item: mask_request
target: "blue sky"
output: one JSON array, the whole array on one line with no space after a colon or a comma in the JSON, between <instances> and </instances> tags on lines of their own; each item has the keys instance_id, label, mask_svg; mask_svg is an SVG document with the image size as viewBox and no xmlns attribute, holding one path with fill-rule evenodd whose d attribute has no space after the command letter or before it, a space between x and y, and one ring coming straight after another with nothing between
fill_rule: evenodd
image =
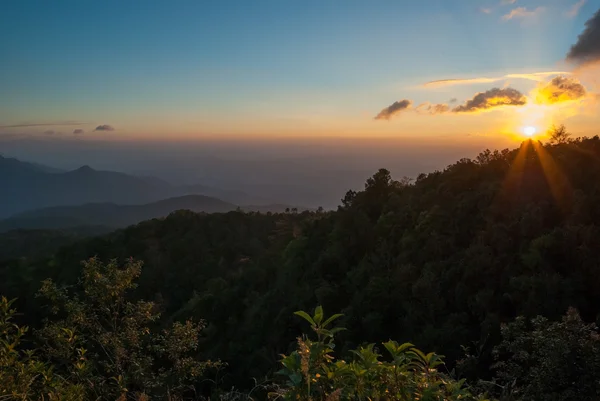
<instances>
[{"instance_id":1,"label":"blue sky","mask_svg":"<svg viewBox=\"0 0 600 401\"><path fill-rule=\"evenodd\" d=\"M422 83L437 79L503 75L509 73L561 70L561 63L586 21L600 6L600 0L586 0L575 15L568 15L578 0L519 0L514 2L498 0L344 1L279 0L267 1L110 1L35 1L19 0L0 3L0 53L2 57L0 72L0 125L75 121L86 123L86 132L101 124L110 124L125 135L163 137L269 133L319 135L329 132L360 134L366 130L438 130L432 119L411 117L403 121L376 125L372 117L394 101L409 98L415 102L445 102L454 97L464 102L477 91L489 89L491 84L423 91ZM503 17L519 7L532 14L508 19ZM509 83L525 93L535 83L519 81ZM47 127L27 127L32 132L45 131ZM56 130L73 131L67 125Z\"/></svg>"}]
</instances>

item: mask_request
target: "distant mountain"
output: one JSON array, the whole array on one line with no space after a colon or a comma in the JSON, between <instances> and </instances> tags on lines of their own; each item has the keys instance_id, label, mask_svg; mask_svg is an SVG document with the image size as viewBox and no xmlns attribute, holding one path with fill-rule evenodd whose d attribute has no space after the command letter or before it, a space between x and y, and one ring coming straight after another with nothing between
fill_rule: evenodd
<instances>
[{"instance_id":1,"label":"distant mountain","mask_svg":"<svg viewBox=\"0 0 600 401\"><path fill-rule=\"evenodd\" d=\"M232 211L238 209L235 205L215 198L199 195L189 195L141 205L119 205L112 203L93 203L76 206L64 206L45 208L18 214L4 220L0 221L0 232L4 232L19 229L62 229L86 226L101 226L115 229L135 224L142 221L160 217L164 217L177 210L190 210L196 212L212 213Z\"/></svg>"},{"instance_id":2,"label":"distant mountain","mask_svg":"<svg viewBox=\"0 0 600 401\"><path fill-rule=\"evenodd\" d=\"M258 200L243 192L219 190L214 188L199 186L175 186L154 177L139 177L117 172L97 171L87 165L72 171L65 172L45 166L38 165L0 156L0 218L4 218L24 211L56 206L73 205L81 205L91 203L112 203L122 205L139 205L175 197L195 194L200 195L217 196L232 204L243 204L254 203Z\"/></svg>"},{"instance_id":3,"label":"distant mountain","mask_svg":"<svg viewBox=\"0 0 600 401\"><path fill-rule=\"evenodd\" d=\"M0 175L10 172L25 172L54 173L62 172L62 170L52 167L36 163L28 162L21 161L17 159L4 157L0 154Z\"/></svg>"}]
</instances>

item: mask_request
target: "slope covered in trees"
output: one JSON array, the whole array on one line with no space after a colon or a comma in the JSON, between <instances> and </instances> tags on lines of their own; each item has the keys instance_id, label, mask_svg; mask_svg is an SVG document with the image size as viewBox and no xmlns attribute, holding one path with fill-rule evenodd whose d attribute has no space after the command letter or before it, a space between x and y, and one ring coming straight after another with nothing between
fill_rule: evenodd
<instances>
[{"instance_id":1,"label":"slope covered in trees","mask_svg":"<svg viewBox=\"0 0 600 401\"><path fill-rule=\"evenodd\" d=\"M221 378L223 385L252 386L251 380L273 373L282 353L291 352L300 327L294 311L311 309L318 304L345 315L338 322L347 329L338 335L344 345L335 350L342 354L365 343L372 343L391 338L446 355L448 366L471 380L492 378L498 372L491 368L502 351L491 352L502 343L501 325L523 315L525 321L540 314L555 322L574 306L584 321L595 322L600 311L599 276L600 250L600 138L596 137L549 145L526 141L519 149L481 153L475 160L463 159L441 171L420 175L415 182L393 180L385 169L367 180L364 191L347 193L337 211L325 213L308 212L267 215L237 212L211 215L178 212L165 219L146 222L106 236L65 247L49 259L34 261L6 261L0 265L0 293L21 299L16 303L34 327L44 313L33 296L46 276L62 284L74 283L81 272L80 261L96 255L103 260L132 257L146 261L134 298L159 300L162 305L161 324L193 318L208 322L200 342L207 358L228 363L227 374ZM526 335L505 333L504 352L509 354ZM503 370L515 378L516 366L529 366L518 361ZM515 327L513 332L528 330L526 326ZM535 326L542 333L544 321ZM461 345L469 348L467 358Z\"/></svg>"},{"instance_id":2,"label":"slope covered in trees","mask_svg":"<svg viewBox=\"0 0 600 401\"><path fill-rule=\"evenodd\" d=\"M164 217L176 210L190 210L198 213L203 212L210 213L225 212L235 210L237 206L219 199L201 195L189 195L180 197L172 198L141 205L119 205L111 203L94 203L75 206L60 206L40 209L21 213L0 221L0 232L18 229L63 229L90 226L103 226L115 229L124 227L155 218Z\"/></svg>"}]
</instances>

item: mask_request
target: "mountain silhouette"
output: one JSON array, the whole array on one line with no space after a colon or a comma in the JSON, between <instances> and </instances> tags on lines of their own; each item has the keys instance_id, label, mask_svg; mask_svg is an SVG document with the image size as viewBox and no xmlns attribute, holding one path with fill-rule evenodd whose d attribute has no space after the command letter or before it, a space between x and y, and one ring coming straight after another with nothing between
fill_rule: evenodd
<instances>
[{"instance_id":1,"label":"mountain silhouette","mask_svg":"<svg viewBox=\"0 0 600 401\"><path fill-rule=\"evenodd\" d=\"M218 198L233 204L264 204L268 202L240 191L230 191L198 185L190 186L175 186L154 177L140 177L118 172L96 170L86 165L74 170L66 172L40 165L0 156L0 186L2 193L0 197L0 218L5 218L21 212L56 206L73 206L94 203L111 203L121 205L140 205L186 195L204 195Z\"/></svg>"}]
</instances>

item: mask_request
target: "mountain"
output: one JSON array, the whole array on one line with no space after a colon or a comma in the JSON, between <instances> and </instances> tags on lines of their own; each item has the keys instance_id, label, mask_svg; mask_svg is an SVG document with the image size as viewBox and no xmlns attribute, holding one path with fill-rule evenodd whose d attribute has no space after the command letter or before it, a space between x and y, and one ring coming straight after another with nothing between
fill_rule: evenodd
<instances>
[{"instance_id":1,"label":"mountain","mask_svg":"<svg viewBox=\"0 0 600 401\"><path fill-rule=\"evenodd\" d=\"M56 173L63 172L62 170L52 167L36 163L20 161L20 160L13 158L8 158L0 155L0 174L2 175L11 173L16 174L27 172L50 173Z\"/></svg>"},{"instance_id":2,"label":"mountain","mask_svg":"<svg viewBox=\"0 0 600 401\"><path fill-rule=\"evenodd\" d=\"M225 212L235 210L237 206L218 199L200 195L187 195L180 197L167 199L152 203L141 205L119 205L111 203L93 203L76 206L62 206L39 209L18 214L4 220L0 221L0 232L4 232L19 229L60 229L91 226L102 226L112 228L120 228L155 218L164 217L177 210L189 210L195 212L204 212L208 213Z\"/></svg>"},{"instance_id":3,"label":"mountain","mask_svg":"<svg viewBox=\"0 0 600 401\"><path fill-rule=\"evenodd\" d=\"M139 177L117 172L95 170L87 165L72 171L63 172L47 167L0 156L0 186L2 193L0 200L0 218L4 218L24 211L56 206L81 205L91 203L111 203L123 205L144 204L170 198L193 194L210 196L216 194L226 201L236 204L245 204L254 203L258 199L243 192L219 190L214 188L199 186L175 186L154 177Z\"/></svg>"}]
</instances>

